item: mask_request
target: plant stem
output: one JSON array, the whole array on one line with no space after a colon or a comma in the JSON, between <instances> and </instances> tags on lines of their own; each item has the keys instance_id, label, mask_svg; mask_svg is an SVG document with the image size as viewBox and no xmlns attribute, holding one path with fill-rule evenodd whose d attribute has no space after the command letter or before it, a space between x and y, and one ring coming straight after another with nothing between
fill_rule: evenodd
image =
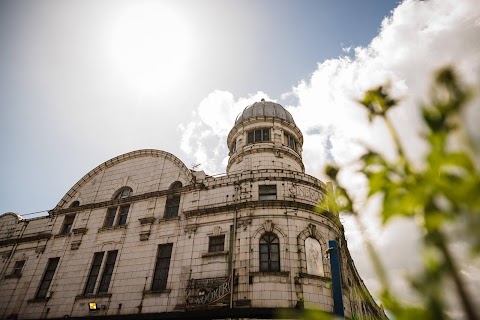
<instances>
[{"instance_id":1,"label":"plant stem","mask_svg":"<svg viewBox=\"0 0 480 320\"><path fill-rule=\"evenodd\" d=\"M477 315L476 315L468 294L462 281L459 274L458 269L445 242L445 239L442 233L438 232L439 236L438 246L444 257L446 265L452 277L465 312L468 320L476 320L478 319Z\"/></svg>"}]
</instances>

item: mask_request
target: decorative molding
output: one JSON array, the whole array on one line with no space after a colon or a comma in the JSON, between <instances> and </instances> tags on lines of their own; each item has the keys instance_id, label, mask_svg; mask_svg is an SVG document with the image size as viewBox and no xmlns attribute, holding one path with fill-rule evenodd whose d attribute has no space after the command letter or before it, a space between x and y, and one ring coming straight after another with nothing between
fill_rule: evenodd
<instances>
[{"instance_id":1,"label":"decorative molding","mask_svg":"<svg viewBox=\"0 0 480 320\"><path fill-rule=\"evenodd\" d=\"M28 236L19 238L9 239L0 241L0 247L10 245L23 243L50 239L52 235L51 233L39 233L37 234L32 236Z\"/></svg>"},{"instance_id":2,"label":"decorative molding","mask_svg":"<svg viewBox=\"0 0 480 320\"><path fill-rule=\"evenodd\" d=\"M222 230L220 226L215 226L213 229L213 234L214 236L218 236L220 235Z\"/></svg>"},{"instance_id":3,"label":"decorative molding","mask_svg":"<svg viewBox=\"0 0 480 320\"><path fill-rule=\"evenodd\" d=\"M87 233L88 229L86 227L83 227L79 228L74 228L72 231L74 235L83 235Z\"/></svg>"},{"instance_id":4,"label":"decorative molding","mask_svg":"<svg viewBox=\"0 0 480 320\"><path fill-rule=\"evenodd\" d=\"M252 223L252 218L250 217L245 217L237 220L238 226L239 227L243 227L244 230L247 230L248 226L250 226Z\"/></svg>"},{"instance_id":5,"label":"decorative molding","mask_svg":"<svg viewBox=\"0 0 480 320\"><path fill-rule=\"evenodd\" d=\"M270 220L266 220L263 224L263 228L264 228L266 232L272 232L274 228L274 223Z\"/></svg>"},{"instance_id":6,"label":"decorative molding","mask_svg":"<svg viewBox=\"0 0 480 320\"><path fill-rule=\"evenodd\" d=\"M190 238L192 233L195 233L197 229L197 225L195 224L191 225L187 225L184 230L185 233L188 234L188 238Z\"/></svg>"},{"instance_id":7,"label":"decorative molding","mask_svg":"<svg viewBox=\"0 0 480 320\"><path fill-rule=\"evenodd\" d=\"M140 234L140 241L146 241L148 240L151 233L150 231L142 231Z\"/></svg>"},{"instance_id":8,"label":"decorative molding","mask_svg":"<svg viewBox=\"0 0 480 320\"><path fill-rule=\"evenodd\" d=\"M39 245L41 246L37 246L35 249L35 252L38 254L43 253L45 251L46 247L46 245Z\"/></svg>"},{"instance_id":9,"label":"decorative molding","mask_svg":"<svg viewBox=\"0 0 480 320\"><path fill-rule=\"evenodd\" d=\"M138 220L140 221L141 225L145 225L152 224L156 221L156 218L152 217L147 217L143 218L139 218Z\"/></svg>"},{"instance_id":10,"label":"decorative molding","mask_svg":"<svg viewBox=\"0 0 480 320\"><path fill-rule=\"evenodd\" d=\"M314 238L314 239L318 240L317 237L316 232L317 234L316 227L316 226L312 224L309 224L308 227L308 229L310 233L310 237Z\"/></svg>"},{"instance_id":11,"label":"decorative molding","mask_svg":"<svg viewBox=\"0 0 480 320\"><path fill-rule=\"evenodd\" d=\"M80 240L74 240L76 241L72 241L71 244L71 250L77 250L79 247L82 241Z\"/></svg>"},{"instance_id":12,"label":"decorative molding","mask_svg":"<svg viewBox=\"0 0 480 320\"><path fill-rule=\"evenodd\" d=\"M202 254L202 258L211 257L220 256L224 256L228 255L229 251L218 251L216 252L207 252Z\"/></svg>"}]
</instances>

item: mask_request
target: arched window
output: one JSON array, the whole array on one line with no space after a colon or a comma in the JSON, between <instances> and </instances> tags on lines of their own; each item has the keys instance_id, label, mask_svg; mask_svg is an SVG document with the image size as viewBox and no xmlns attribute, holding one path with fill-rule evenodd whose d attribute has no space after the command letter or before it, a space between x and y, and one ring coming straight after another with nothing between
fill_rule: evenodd
<instances>
[{"instance_id":1,"label":"arched window","mask_svg":"<svg viewBox=\"0 0 480 320\"><path fill-rule=\"evenodd\" d=\"M179 207L180 203L180 194L179 192L175 192L175 193L167 195L167 198L165 210L165 218L174 218L178 216ZM183 186L181 182L180 181L176 181L170 186L169 190L175 190L180 188Z\"/></svg>"},{"instance_id":2,"label":"arched window","mask_svg":"<svg viewBox=\"0 0 480 320\"><path fill-rule=\"evenodd\" d=\"M132 188L128 187L124 187L120 189L115 193L115 194L113 199L118 200L116 199L121 199L130 197L131 196L133 192Z\"/></svg>"},{"instance_id":3,"label":"arched window","mask_svg":"<svg viewBox=\"0 0 480 320\"><path fill-rule=\"evenodd\" d=\"M73 201L70 205L70 207L79 207L80 206L80 202L77 200L78 201Z\"/></svg>"},{"instance_id":4,"label":"arched window","mask_svg":"<svg viewBox=\"0 0 480 320\"><path fill-rule=\"evenodd\" d=\"M321 246L318 240L311 237L305 239L305 249L307 269L307 273L313 275L324 276L323 262L323 258Z\"/></svg>"},{"instance_id":5,"label":"arched window","mask_svg":"<svg viewBox=\"0 0 480 320\"><path fill-rule=\"evenodd\" d=\"M260 272L280 272L280 256L279 239L275 234L271 233L265 233L260 239L259 249L260 255Z\"/></svg>"},{"instance_id":6,"label":"arched window","mask_svg":"<svg viewBox=\"0 0 480 320\"><path fill-rule=\"evenodd\" d=\"M130 206L130 204L123 205L111 207L107 209L107 213L104 222L104 227L112 227L118 225L125 225L127 220L128 215ZM128 187L124 187L115 192L113 198L114 200L123 199L132 196L133 192L132 188Z\"/></svg>"}]
</instances>

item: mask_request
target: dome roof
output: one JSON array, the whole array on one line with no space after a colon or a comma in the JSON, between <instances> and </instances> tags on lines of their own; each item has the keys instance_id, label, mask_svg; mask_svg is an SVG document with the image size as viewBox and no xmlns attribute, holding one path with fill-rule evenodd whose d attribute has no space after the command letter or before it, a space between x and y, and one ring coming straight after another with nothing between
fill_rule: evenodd
<instances>
[{"instance_id":1,"label":"dome roof","mask_svg":"<svg viewBox=\"0 0 480 320\"><path fill-rule=\"evenodd\" d=\"M274 117L282 119L295 125L295 123L292 116L284 107L279 104L273 102L261 100L263 101L253 103L253 104L248 106L238 115L236 119L235 124L236 125L251 118L260 117Z\"/></svg>"}]
</instances>

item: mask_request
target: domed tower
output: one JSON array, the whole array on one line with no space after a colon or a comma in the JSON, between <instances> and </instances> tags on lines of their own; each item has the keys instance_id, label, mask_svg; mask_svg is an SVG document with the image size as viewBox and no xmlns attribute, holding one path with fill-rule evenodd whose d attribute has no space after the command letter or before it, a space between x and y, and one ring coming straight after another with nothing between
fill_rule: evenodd
<instances>
[{"instance_id":1,"label":"domed tower","mask_svg":"<svg viewBox=\"0 0 480 320\"><path fill-rule=\"evenodd\" d=\"M247 170L270 169L286 169L294 171L304 172L304 165L302 161L302 156L303 136L300 130L296 125L291 114L285 108L279 104L262 99L260 102L256 102L246 107L237 117L235 123L228 136L227 141L230 156L227 167L227 173L232 173Z\"/></svg>"}]
</instances>

